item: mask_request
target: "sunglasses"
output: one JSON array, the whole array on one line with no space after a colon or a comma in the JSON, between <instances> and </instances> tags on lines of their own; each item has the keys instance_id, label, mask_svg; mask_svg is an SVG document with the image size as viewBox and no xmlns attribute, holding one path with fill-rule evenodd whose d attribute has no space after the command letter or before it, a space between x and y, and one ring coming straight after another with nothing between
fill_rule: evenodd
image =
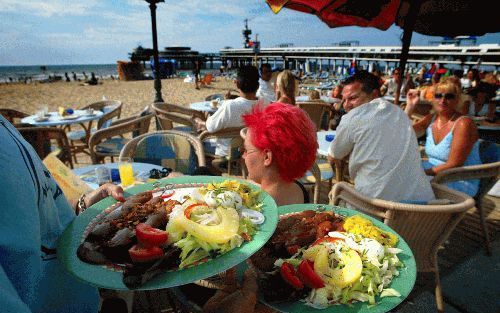
<instances>
[{"instance_id":1,"label":"sunglasses","mask_svg":"<svg viewBox=\"0 0 500 313\"><path fill-rule=\"evenodd\" d=\"M170 168L164 168L160 170L156 169L154 169L150 170L149 175L150 173L150 178L155 179L163 178L168 176L173 170Z\"/></svg>"},{"instance_id":2,"label":"sunglasses","mask_svg":"<svg viewBox=\"0 0 500 313\"><path fill-rule=\"evenodd\" d=\"M440 99L444 97L444 99L448 100L452 100L456 98L456 95L452 93L444 93L446 94L440 93L436 93L434 96L435 99Z\"/></svg>"}]
</instances>

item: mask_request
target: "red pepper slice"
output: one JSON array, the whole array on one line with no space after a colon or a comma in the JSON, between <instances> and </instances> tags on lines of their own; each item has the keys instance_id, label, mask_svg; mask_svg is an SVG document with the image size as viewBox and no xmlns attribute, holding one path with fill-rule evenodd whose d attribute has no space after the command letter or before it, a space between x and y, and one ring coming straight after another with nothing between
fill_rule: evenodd
<instances>
[{"instance_id":1,"label":"red pepper slice","mask_svg":"<svg viewBox=\"0 0 500 313\"><path fill-rule=\"evenodd\" d=\"M165 231L160 229L154 228L149 225L144 223L141 223L136 226L136 236L138 241L143 245L148 247L153 246L158 246L164 244L168 239L168 233Z\"/></svg>"},{"instance_id":2,"label":"red pepper slice","mask_svg":"<svg viewBox=\"0 0 500 313\"><path fill-rule=\"evenodd\" d=\"M162 257L164 254L163 250L159 247L155 246L149 247L145 247L139 244L132 246L128 251L133 263L141 263L150 262L158 259Z\"/></svg>"},{"instance_id":3,"label":"red pepper slice","mask_svg":"<svg viewBox=\"0 0 500 313\"><path fill-rule=\"evenodd\" d=\"M327 236L326 237L320 238L315 241L311 246L314 246L323 242L331 242L340 241L338 240L343 241L343 239L339 238L335 238Z\"/></svg>"},{"instance_id":4,"label":"red pepper slice","mask_svg":"<svg viewBox=\"0 0 500 313\"><path fill-rule=\"evenodd\" d=\"M301 279L304 284L309 287L315 289L326 287L321 277L314 272L314 263L307 260L303 260L300 264L298 268L298 272Z\"/></svg>"},{"instance_id":5,"label":"red pepper slice","mask_svg":"<svg viewBox=\"0 0 500 313\"><path fill-rule=\"evenodd\" d=\"M300 290L304 288L304 286L300 279L298 277L294 268L290 263L284 262L281 267L280 270L281 275L285 282L286 282L293 287L298 290Z\"/></svg>"},{"instance_id":6,"label":"red pepper slice","mask_svg":"<svg viewBox=\"0 0 500 313\"><path fill-rule=\"evenodd\" d=\"M195 203L190 205L185 209L184 214L187 219L190 219L190 216L194 208L198 207L199 206L207 206L204 204Z\"/></svg>"},{"instance_id":7,"label":"red pepper slice","mask_svg":"<svg viewBox=\"0 0 500 313\"><path fill-rule=\"evenodd\" d=\"M169 192L162 195L161 196L162 199L167 199L173 196L175 192L175 190L173 190L169 191Z\"/></svg>"}]
</instances>

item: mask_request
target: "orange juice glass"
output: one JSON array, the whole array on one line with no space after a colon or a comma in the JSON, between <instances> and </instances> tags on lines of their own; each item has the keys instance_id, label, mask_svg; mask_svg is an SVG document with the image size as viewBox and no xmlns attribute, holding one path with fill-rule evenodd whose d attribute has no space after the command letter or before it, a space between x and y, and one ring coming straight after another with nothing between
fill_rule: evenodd
<instances>
[{"instance_id":1,"label":"orange juice glass","mask_svg":"<svg viewBox=\"0 0 500 313\"><path fill-rule=\"evenodd\" d=\"M133 161L131 158L120 158L119 165L119 173L122 187L123 186L128 186L133 184L134 182L134 178L132 165Z\"/></svg>"}]
</instances>

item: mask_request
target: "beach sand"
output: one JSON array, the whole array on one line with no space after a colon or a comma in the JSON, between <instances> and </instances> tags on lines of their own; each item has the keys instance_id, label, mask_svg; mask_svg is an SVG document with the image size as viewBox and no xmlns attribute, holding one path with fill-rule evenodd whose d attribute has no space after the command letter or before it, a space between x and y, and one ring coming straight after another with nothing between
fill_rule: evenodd
<instances>
[{"instance_id":1,"label":"beach sand","mask_svg":"<svg viewBox=\"0 0 500 313\"><path fill-rule=\"evenodd\" d=\"M103 99L103 97L109 100L118 100L123 101L122 118L132 116L140 112L148 105L152 103L155 97L154 80L132 81L104 80L102 84L94 86L84 86L77 82L34 83L30 84L17 83L0 85L0 108L10 108L30 114L34 114L44 104L48 105L49 111L56 111L59 106L76 109ZM231 79L219 78L209 86L196 90L193 83L184 83L182 78L162 80L162 97L165 102L187 106L191 103L204 100L206 96L218 93L226 94L228 90L236 90Z\"/></svg>"}]
</instances>

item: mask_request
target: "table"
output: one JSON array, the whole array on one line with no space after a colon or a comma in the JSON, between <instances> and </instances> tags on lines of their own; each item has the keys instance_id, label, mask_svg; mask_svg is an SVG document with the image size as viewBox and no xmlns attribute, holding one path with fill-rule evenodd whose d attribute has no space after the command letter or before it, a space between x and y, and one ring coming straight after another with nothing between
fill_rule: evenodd
<instances>
[{"instance_id":1,"label":"table","mask_svg":"<svg viewBox=\"0 0 500 313\"><path fill-rule=\"evenodd\" d=\"M328 155L329 148L332 142L328 142L326 139L326 135L336 135L336 131L320 131L318 132L317 133L317 137L318 147L317 152L320 156L327 157Z\"/></svg>"},{"instance_id":2,"label":"table","mask_svg":"<svg viewBox=\"0 0 500 313\"><path fill-rule=\"evenodd\" d=\"M92 121L102 118L103 112L94 109L94 114L90 115L87 115L85 110L75 110L72 116L77 116L77 118L71 119L66 119L60 116L58 112L49 112L48 120L44 121L36 121L37 116L33 115L26 117L21 120L22 123L30 124L34 126L40 127L45 126L66 126L74 124L80 124L85 131L87 140L87 142L90 135ZM91 122L86 125L84 124L87 122Z\"/></svg>"},{"instance_id":3,"label":"table","mask_svg":"<svg viewBox=\"0 0 500 313\"><path fill-rule=\"evenodd\" d=\"M116 163L94 164L89 166L78 168L73 169L74 173L79 176L85 176L89 175L88 178L90 179L83 179L87 185L94 189L98 188L98 185L95 180L95 169L98 167L104 166L110 169L117 169L119 163L115 162ZM150 169L156 169L161 170L163 167L157 165L145 163L135 162L132 165L134 172L134 176L143 172L149 173Z\"/></svg>"},{"instance_id":4,"label":"table","mask_svg":"<svg viewBox=\"0 0 500 313\"><path fill-rule=\"evenodd\" d=\"M500 144L500 123L493 123L483 120L481 121L476 121L477 129L478 127L479 137L482 139L494 142L498 144Z\"/></svg>"},{"instance_id":5,"label":"table","mask_svg":"<svg viewBox=\"0 0 500 313\"><path fill-rule=\"evenodd\" d=\"M216 112L217 110L217 109L212 107L210 101L200 101L202 102L198 102L192 103L189 105L191 109L198 111L204 112L208 114L212 114Z\"/></svg>"},{"instance_id":6,"label":"table","mask_svg":"<svg viewBox=\"0 0 500 313\"><path fill-rule=\"evenodd\" d=\"M333 104L341 101L341 99L333 98L325 96L321 96L321 98L320 99L325 102ZM311 101L307 95L302 95L304 96L298 96L295 98L296 102L304 102Z\"/></svg>"}]
</instances>

